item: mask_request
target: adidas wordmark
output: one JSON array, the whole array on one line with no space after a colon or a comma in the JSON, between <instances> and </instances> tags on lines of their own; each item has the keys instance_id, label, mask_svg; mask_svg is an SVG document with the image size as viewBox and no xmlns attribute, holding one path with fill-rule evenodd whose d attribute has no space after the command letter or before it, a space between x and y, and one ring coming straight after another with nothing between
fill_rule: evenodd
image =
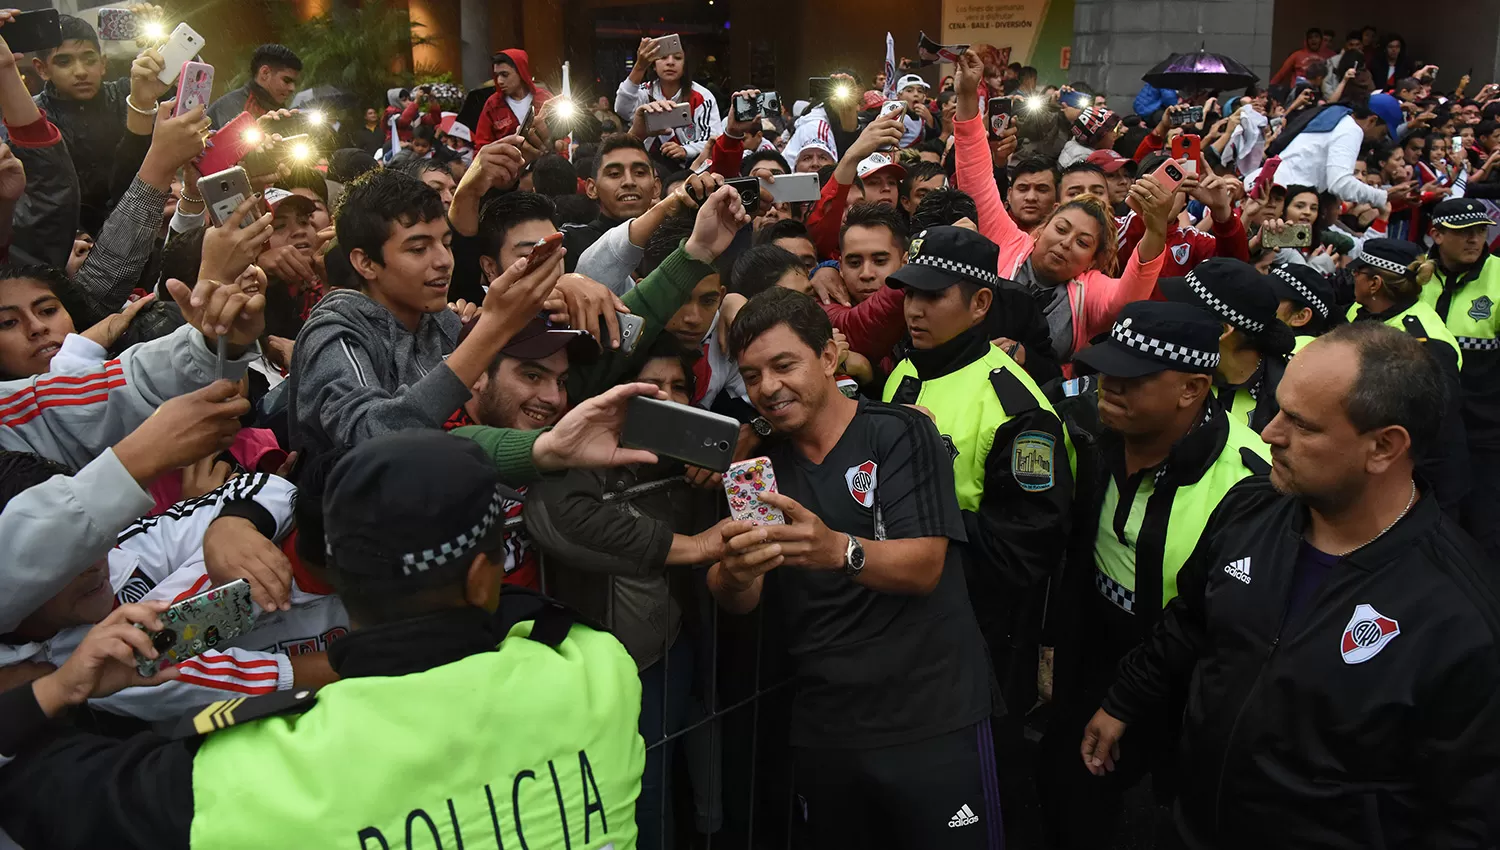
<instances>
[{"instance_id":1,"label":"adidas wordmark","mask_svg":"<svg viewBox=\"0 0 1500 850\"><path fill-rule=\"evenodd\" d=\"M1248 556L1231 562L1224 567L1224 571L1229 575L1248 585L1251 583L1251 560Z\"/></svg>"},{"instance_id":2,"label":"adidas wordmark","mask_svg":"<svg viewBox=\"0 0 1500 850\"><path fill-rule=\"evenodd\" d=\"M947 825L951 828L956 828L971 825L978 822L979 819L967 804L964 804L950 820Z\"/></svg>"}]
</instances>

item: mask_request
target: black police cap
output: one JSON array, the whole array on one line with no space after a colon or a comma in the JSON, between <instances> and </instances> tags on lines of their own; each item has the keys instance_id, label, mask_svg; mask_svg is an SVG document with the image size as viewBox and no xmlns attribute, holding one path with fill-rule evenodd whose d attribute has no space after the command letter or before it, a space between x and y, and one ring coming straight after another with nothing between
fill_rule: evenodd
<instances>
[{"instance_id":1,"label":"black police cap","mask_svg":"<svg viewBox=\"0 0 1500 850\"><path fill-rule=\"evenodd\" d=\"M1106 376L1125 378L1140 377L1166 371L1213 374L1219 363L1220 320L1201 306L1189 303L1138 301L1123 306L1107 337L1077 353L1074 359Z\"/></svg>"},{"instance_id":2,"label":"black police cap","mask_svg":"<svg viewBox=\"0 0 1500 850\"><path fill-rule=\"evenodd\" d=\"M1181 277L1159 280L1160 291L1170 301L1201 305L1252 339L1259 351L1271 354L1289 354L1294 347L1294 337L1289 327L1280 321L1276 315L1279 300L1267 278L1246 262L1228 258L1212 258L1201 263Z\"/></svg>"},{"instance_id":3,"label":"black police cap","mask_svg":"<svg viewBox=\"0 0 1500 850\"><path fill-rule=\"evenodd\" d=\"M911 240L906 265L887 277L887 286L898 289L908 287L924 291L936 292L962 282L969 282L994 288L999 286L998 268L999 250L995 243L971 230L950 226L938 226L921 231Z\"/></svg>"}]
</instances>

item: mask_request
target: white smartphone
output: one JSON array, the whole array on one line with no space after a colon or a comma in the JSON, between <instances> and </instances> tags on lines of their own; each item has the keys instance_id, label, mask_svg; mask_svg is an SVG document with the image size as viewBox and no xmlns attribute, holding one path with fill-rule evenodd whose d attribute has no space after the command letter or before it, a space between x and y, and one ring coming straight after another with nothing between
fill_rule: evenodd
<instances>
[{"instance_id":1,"label":"white smartphone","mask_svg":"<svg viewBox=\"0 0 1500 850\"><path fill-rule=\"evenodd\" d=\"M766 178L761 178L762 185L770 194L775 203L791 203L817 201L822 193L818 175L814 173L777 174L774 182Z\"/></svg>"},{"instance_id":2,"label":"white smartphone","mask_svg":"<svg viewBox=\"0 0 1500 850\"><path fill-rule=\"evenodd\" d=\"M166 43L159 48L165 68L158 77L163 84L172 84L178 77L184 64L199 54L205 46L204 38L185 23L180 23L175 27Z\"/></svg>"}]
</instances>

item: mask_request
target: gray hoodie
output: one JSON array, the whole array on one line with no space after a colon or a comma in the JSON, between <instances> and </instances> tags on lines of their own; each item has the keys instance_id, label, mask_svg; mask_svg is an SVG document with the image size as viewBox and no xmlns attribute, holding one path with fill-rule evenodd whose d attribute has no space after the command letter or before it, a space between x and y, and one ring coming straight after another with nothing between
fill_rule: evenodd
<instances>
[{"instance_id":1,"label":"gray hoodie","mask_svg":"<svg viewBox=\"0 0 1500 850\"><path fill-rule=\"evenodd\" d=\"M351 448L370 437L410 428L438 428L470 398L470 390L447 366L445 358L455 350L461 327L456 314L446 309L423 316L416 332L412 333L387 309L360 291L340 289L325 296L308 318L296 340L290 379L289 423L291 448L316 454L334 448Z\"/></svg>"}]
</instances>

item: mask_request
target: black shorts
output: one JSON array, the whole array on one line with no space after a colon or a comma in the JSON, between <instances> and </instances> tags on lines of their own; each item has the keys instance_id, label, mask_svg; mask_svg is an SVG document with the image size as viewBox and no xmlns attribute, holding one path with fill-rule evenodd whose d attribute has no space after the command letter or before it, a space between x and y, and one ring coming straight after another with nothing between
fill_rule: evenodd
<instances>
[{"instance_id":1,"label":"black shorts","mask_svg":"<svg viewBox=\"0 0 1500 850\"><path fill-rule=\"evenodd\" d=\"M906 850L941 848L957 850L999 850L1005 846L999 791L989 720L940 736L906 744L870 749L795 748L796 816L802 821L799 846L810 848L888 848Z\"/></svg>"}]
</instances>

